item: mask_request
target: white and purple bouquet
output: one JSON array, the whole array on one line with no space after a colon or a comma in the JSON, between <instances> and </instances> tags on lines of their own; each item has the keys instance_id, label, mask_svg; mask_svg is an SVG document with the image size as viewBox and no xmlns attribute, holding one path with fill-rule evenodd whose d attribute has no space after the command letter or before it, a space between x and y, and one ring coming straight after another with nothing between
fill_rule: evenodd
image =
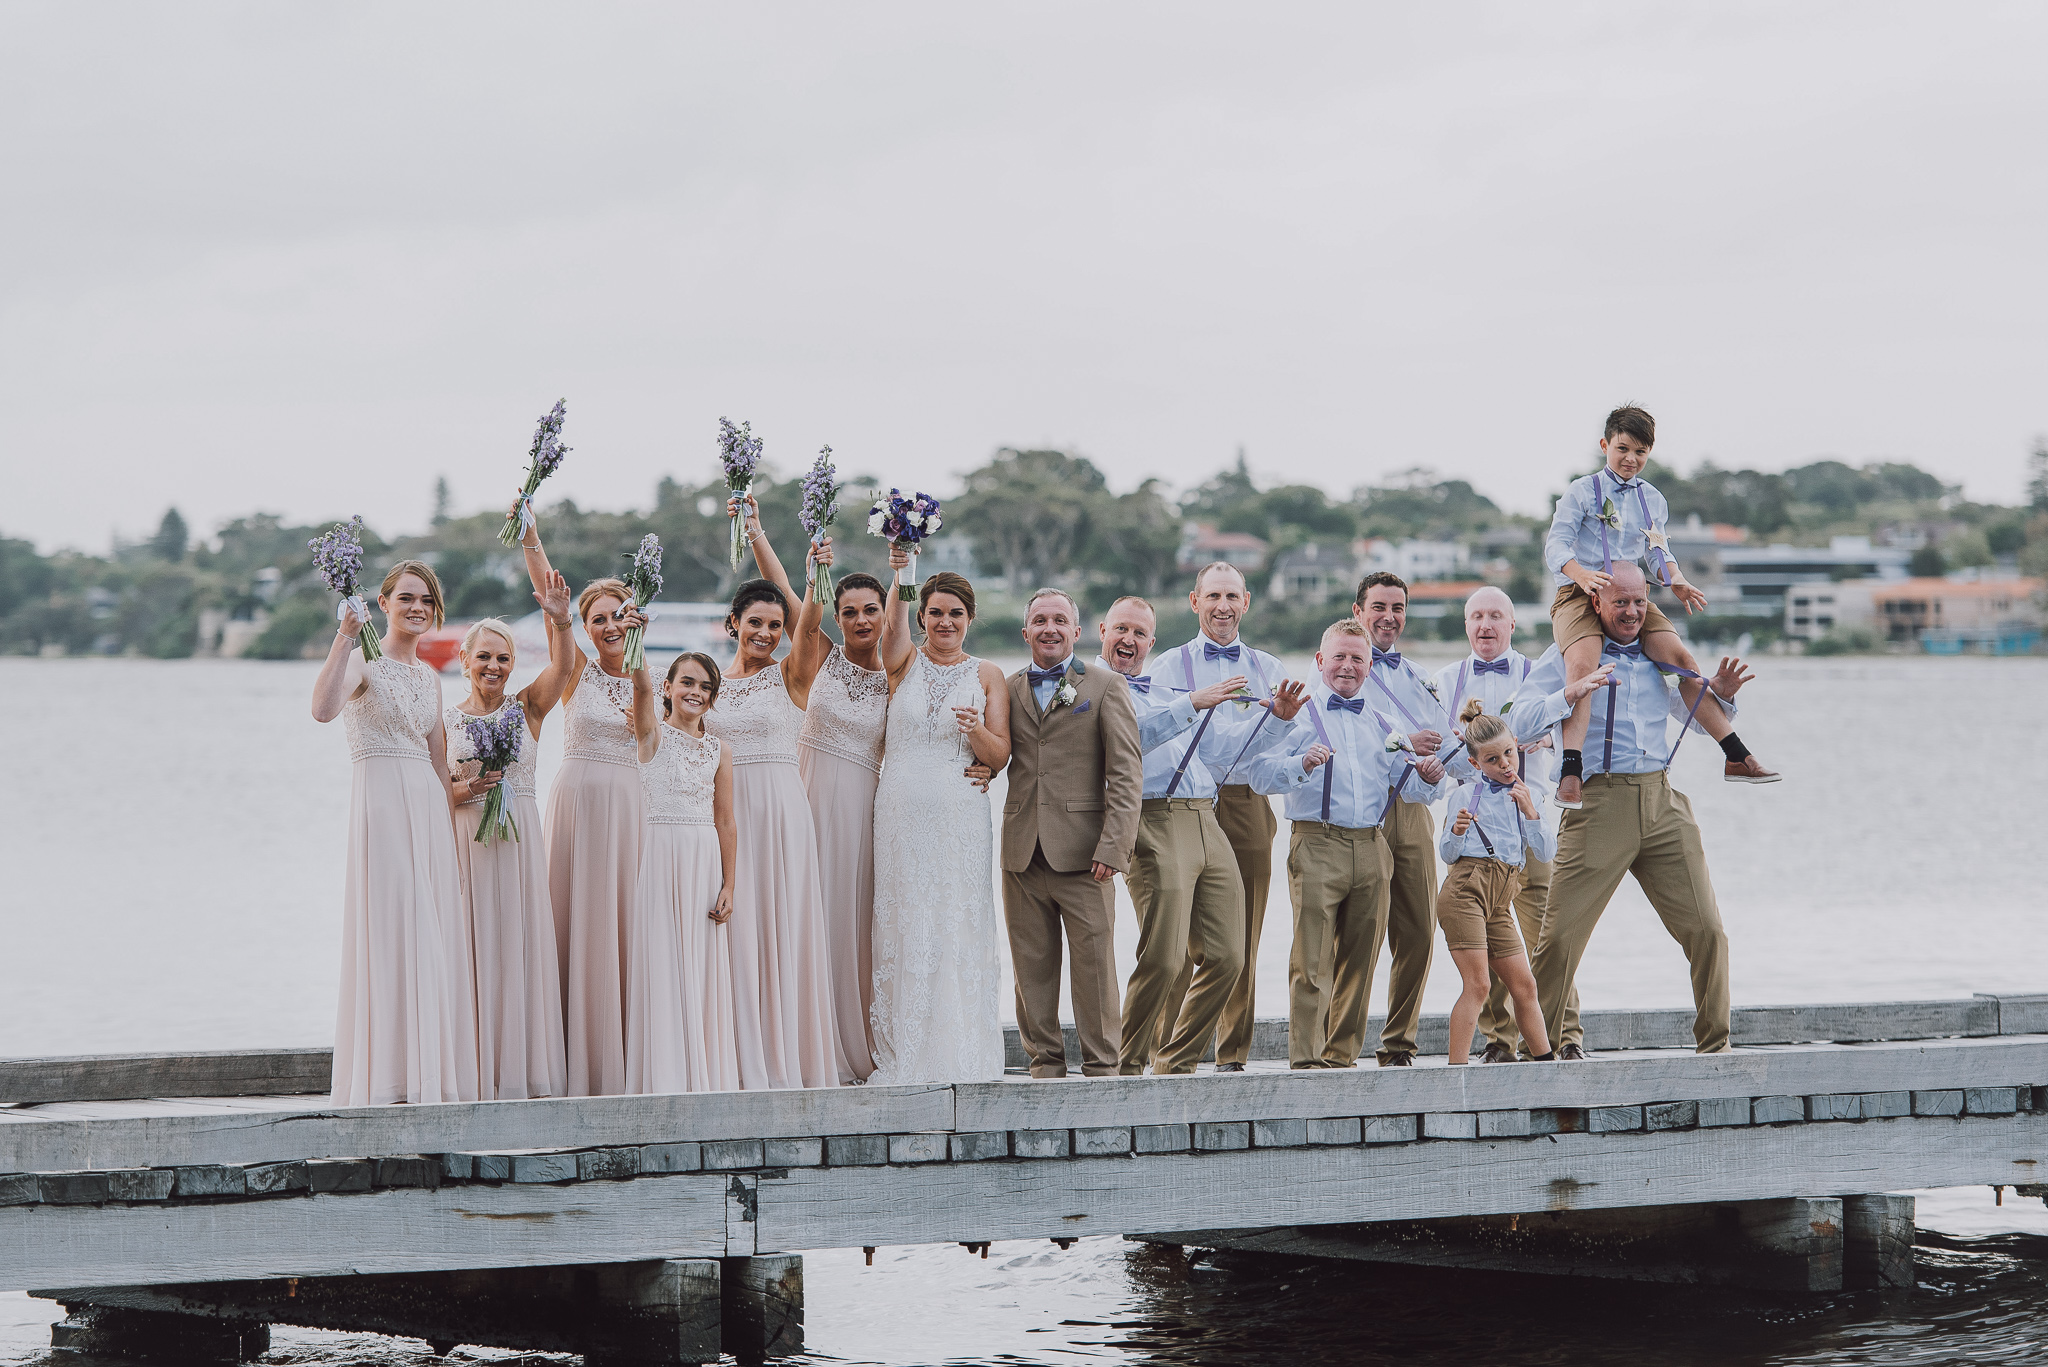
<instances>
[{"instance_id":1,"label":"white and purple bouquet","mask_svg":"<svg viewBox=\"0 0 2048 1367\"><path fill-rule=\"evenodd\" d=\"M663 582L661 572L663 557L662 547L656 535L650 533L643 537L636 552L629 556L632 565L622 579L632 597L632 605L637 608L644 608L661 589ZM636 626L628 629L625 642L624 667L629 672L644 667L643 628Z\"/></svg>"},{"instance_id":2,"label":"white and purple bouquet","mask_svg":"<svg viewBox=\"0 0 2048 1367\"><path fill-rule=\"evenodd\" d=\"M529 469L516 503L516 511L509 513L499 535L500 542L509 548L523 541L524 533L534 522L533 497L542 481L557 470L570 449L558 441L565 418L565 400L558 400L550 412L541 418L529 455Z\"/></svg>"},{"instance_id":3,"label":"white and purple bouquet","mask_svg":"<svg viewBox=\"0 0 2048 1367\"><path fill-rule=\"evenodd\" d=\"M492 716L466 719L462 724L470 747L483 772L504 772L521 757L526 723L521 704L515 701ZM486 796L475 841L489 845L496 839L509 838L516 841L521 838L505 802L506 785L501 781Z\"/></svg>"},{"instance_id":4,"label":"white and purple bouquet","mask_svg":"<svg viewBox=\"0 0 2048 1367\"><path fill-rule=\"evenodd\" d=\"M830 446L825 444L802 482L799 518L812 546L821 544L838 511L836 473ZM833 584L829 567L818 566L811 594L812 601L828 606L833 603Z\"/></svg>"},{"instance_id":5,"label":"white and purple bouquet","mask_svg":"<svg viewBox=\"0 0 2048 1367\"><path fill-rule=\"evenodd\" d=\"M343 621L351 610L362 620L359 640L365 661L378 660L383 654L359 583L363 561L361 515L356 515L349 523L338 525L322 536L308 542L315 567L328 587L343 597L336 611L337 621Z\"/></svg>"},{"instance_id":6,"label":"white and purple bouquet","mask_svg":"<svg viewBox=\"0 0 2048 1367\"><path fill-rule=\"evenodd\" d=\"M744 421L736 427L728 419L721 417L718 443L721 463L727 488L742 503L731 519L730 567L736 571L740 568L747 544L744 528L744 499L749 496L764 444L750 432L750 423Z\"/></svg>"},{"instance_id":7,"label":"white and purple bouquet","mask_svg":"<svg viewBox=\"0 0 2048 1367\"><path fill-rule=\"evenodd\" d=\"M910 556L906 579L899 588L899 598L914 602L918 595L916 568L916 558L921 542L941 529L940 500L921 491L905 496L900 489L892 488L887 495L875 501L868 520L868 532L904 547Z\"/></svg>"}]
</instances>

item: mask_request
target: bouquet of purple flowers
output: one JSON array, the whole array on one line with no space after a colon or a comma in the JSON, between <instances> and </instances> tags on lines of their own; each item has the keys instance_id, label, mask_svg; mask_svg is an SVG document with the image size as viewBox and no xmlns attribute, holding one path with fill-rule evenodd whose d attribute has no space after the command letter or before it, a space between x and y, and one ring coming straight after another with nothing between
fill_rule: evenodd
<instances>
[{"instance_id":1,"label":"bouquet of purple flowers","mask_svg":"<svg viewBox=\"0 0 2048 1367\"><path fill-rule=\"evenodd\" d=\"M727 418L721 417L719 437L720 459L728 491L743 501L749 495L761 455L763 443L751 434L749 422L743 422L736 427ZM739 570L747 545L744 529L744 506L732 516L730 562L732 570Z\"/></svg>"},{"instance_id":2,"label":"bouquet of purple flowers","mask_svg":"<svg viewBox=\"0 0 2048 1367\"><path fill-rule=\"evenodd\" d=\"M904 547L911 557L906 579L899 589L899 598L914 602L918 595L916 569L916 556L921 542L941 529L940 500L921 491L905 496L900 489L892 488L887 495L875 501L868 520L868 533L886 538Z\"/></svg>"},{"instance_id":3,"label":"bouquet of purple flowers","mask_svg":"<svg viewBox=\"0 0 2048 1367\"><path fill-rule=\"evenodd\" d=\"M480 772L504 772L521 757L526 725L522 705L515 700L492 716L467 718L462 725ZM502 781L486 795L475 842L489 844L495 839L521 839L505 803L506 788Z\"/></svg>"},{"instance_id":4,"label":"bouquet of purple flowers","mask_svg":"<svg viewBox=\"0 0 2048 1367\"><path fill-rule=\"evenodd\" d=\"M838 512L836 474L830 446L824 445L801 486L800 521L813 547L820 545ZM818 566L811 594L812 601L829 607L833 602L833 584L829 566Z\"/></svg>"},{"instance_id":5,"label":"bouquet of purple flowers","mask_svg":"<svg viewBox=\"0 0 2048 1367\"><path fill-rule=\"evenodd\" d=\"M515 512L509 513L499 536L501 543L509 548L523 541L524 532L534 524L533 496L543 480L556 471L570 448L560 444L559 437L565 418L565 400L558 400L551 411L541 418L529 455L529 470L518 497Z\"/></svg>"},{"instance_id":6,"label":"bouquet of purple flowers","mask_svg":"<svg viewBox=\"0 0 2048 1367\"><path fill-rule=\"evenodd\" d=\"M631 567L622 579L632 597L632 605L637 608L643 607L652 600L662 587L662 548L657 536L650 533L643 537L636 552L629 556ZM625 642L624 666L629 672L644 667L643 629L637 626L628 629Z\"/></svg>"},{"instance_id":7,"label":"bouquet of purple flowers","mask_svg":"<svg viewBox=\"0 0 2048 1367\"><path fill-rule=\"evenodd\" d=\"M349 523L338 525L322 536L308 542L315 567L328 587L343 597L336 611L337 621L343 621L351 610L363 621L358 637L365 661L375 661L383 656L359 583L363 560L361 515L356 515Z\"/></svg>"}]
</instances>

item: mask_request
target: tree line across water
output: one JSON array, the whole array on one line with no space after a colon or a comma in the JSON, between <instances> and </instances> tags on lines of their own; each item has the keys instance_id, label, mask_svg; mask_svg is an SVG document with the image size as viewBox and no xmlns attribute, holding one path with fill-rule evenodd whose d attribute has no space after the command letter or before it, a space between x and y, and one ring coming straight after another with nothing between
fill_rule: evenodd
<instances>
[{"instance_id":1,"label":"tree line across water","mask_svg":"<svg viewBox=\"0 0 2048 1367\"><path fill-rule=\"evenodd\" d=\"M1042 583L1061 583L1093 611L1130 592L1168 604L1178 593L1184 527L1192 522L1265 540L1268 564L1305 543L1346 546L1361 537L1462 541L1475 545L1471 577L1500 584L1520 602L1548 598L1540 557L1546 519L1506 512L1468 482L1413 468L1338 498L1311 484L1258 484L1243 457L1176 497L1156 478L1117 494L1095 461L1063 451L1006 448L946 491L947 535L972 540L972 572L993 590L977 635L984 643L1020 624L1009 604ZM0 653L132 653L171 659L196 653L203 611L267 621L248 653L259 658L292 659L332 629L331 599L314 574L306 542L333 523L290 525L274 514L253 512L197 539L174 507L154 535L98 555L68 550L40 553L31 541L0 537ZM1836 534L1908 533L1925 542L1912 568L1927 575L2012 557L2026 573L2048 574L2048 443L2037 443L2030 460L2029 503L2016 507L1968 502L1957 488L1910 464L1819 461L1780 473L1699 464L1688 476L1652 462L1647 476L1668 496L1675 524L1689 517L1746 528L1754 539L1819 545ZM544 509L550 555L574 584L615 573L643 534L658 534L666 551L666 600L719 600L733 589L723 482L687 485L664 476L649 507L605 512L563 501ZM387 538L366 530L365 547L371 568L406 555L432 559L448 593L451 617L521 616L530 608L523 566L497 540L502 510L453 517L442 480L426 530ZM865 535L865 511L877 488L872 476L854 476L840 499L839 569L887 573L883 543ZM755 488L770 535L790 555L800 548L798 479L775 479L765 469ZM1313 638L1329 615L1326 607L1287 609L1262 610L1261 641L1283 649ZM1170 609L1159 622L1163 640L1192 634ZM1267 589L1263 571L1250 576L1255 595Z\"/></svg>"}]
</instances>

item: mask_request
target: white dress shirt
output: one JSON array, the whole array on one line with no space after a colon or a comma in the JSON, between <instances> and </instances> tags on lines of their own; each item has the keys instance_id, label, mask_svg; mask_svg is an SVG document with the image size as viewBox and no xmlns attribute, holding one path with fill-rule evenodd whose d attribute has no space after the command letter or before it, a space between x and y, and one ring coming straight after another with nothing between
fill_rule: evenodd
<instances>
[{"instance_id":1,"label":"white dress shirt","mask_svg":"<svg viewBox=\"0 0 2048 1367\"><path fill-rule=\"evenodd\" d=\"M1668 501L1654 486L1640 478L1623 483L1606 467L1573 481L1557 505L1545 543L1545 563L1556 587L1572 583L1560 567L1574 559L1582 568L1605 571L1615 562L1642 562L1648 548L1646 531L1664 532L1669 516ZM1606 529L1605 556L1603 550L1601 510L1611 500L1619 527Z\"/></svg>"},{"instance_id":2,"label":"white dress shirt","mask_svg":"<svg viewBox=\"0 0 2048 1367\"><path fill-rule=\"evenodd\" d=\"M1214 773L1238 761L1242 766L1288 739L1291 726L1274 718L1266 708L1255 705L1243 709L1254 717L1254 727L1225 730L1219 725L1240 709L1232 701L1198 712L1186 692L1176 690L1156 674L1125 678L1139 722L1139 739L1144 758L1143 798L1214 799L1218 793ZM1102 668L1111 668L1106 660L1097 659Z\"/></svg>"},{"instance_id":3,"label":"white dress shirt","mask_svg":"<svg viewBox=\"0 0 2048 1367\"><path fill-rule=\"evenodd\" d=\"M1524 781L1538 809L1537 818L1525 818L1506 789L1484 778L1453 786L1449 793L1438 843L1439 853L1447 865L1463 857L1492 858L1519 869L1528 857L1544 863L1556 858L1556 832L1545 822L1545 803L1552 789L1525 776ZM1452 833L1458 812L1471 807L1476 822L1461 836Z\"/></svg>"},{"instance_id":4,"label":"white dress shirt","mask_svg":"<svg viewBox=\"0 0 2048 1367\"><path fill-rule=\"evenodd\" d=\"M1183 646L1152 654L1149 661L1156 690L1161 683L1181 692L1191 692L1239 674L1246 677L1248 690L1255 698L1270 699L1273 690L1289 676L1276 656L1254 649L1240 637L1223 647L1200 634ZM1214 710L1219 714L1210 722L1208 731L1236 739L1238 751L1244 749L1267 714L1264 708L1243 708L1229 704ZM1251 757L1248 752L1241 762L1234 762L1235 750L1211 774L1218 784L1246 783ZM1210 657L1217 651L1237 651L1235 660L1227 656ZM1204 749L1210 738L1205 734Z\"/></svg>"},{"instance_id":5,"label":"white dress shirt","mask_svg":"<svg viewBox=\"0 0 2048 1367\"><path fill-rule=\"evenodd\" d=\"M1457 719L1465 701L1476 697L1485 705L1488 715L1505 716L1535 663L1511 646L1494 664L1506 662L1506 672L1480 671L1477 654L1470 654L1462 661L1444 666L1434 678L1452 726L1460 727ZM1525 752L1523 771L1526 780L1551 785L1557 757L1554 747Z\"/></svg>"},{"instance_id":6,"label":"white dress shirt","mask_svg":"<svg viewBox=\"0 0 2048 1367\"><path fill-rule=\"evenodd\" d=\"M1409 735L1425 729L1436 731L1443 739L1438 756L1446 765L1451 778L1465 778L1477 772L1454 737L1454 727L1437 684L1397 651L1387 652L1373 646L1371 671L1362 693L1393 729Z\"/></svg>"},{"instance_id":7,"label":"white dress shirt","mask_svg":"<svg viewBox=\"0 0 2048 1367\"><path fill-rule=\"evenodd\" d=\"M1250 765L1252 787L1258 792L1281 796L1289 820L1317 822L1353 829L1379 826L1390 805L1390 788L1399 781L1402 800L1427 804L1440 794L1444 784L1428 784L1412 768L1413 754L1388 750L1389 724L1368 705L1355 713L1347 709L1331 710L1329 690L1317 688L1296 718L1286 743L1268 750ZM1333 757L1312 771L1303 771L1302 757L1325 736Z\"/></svg>"},{"instance_id":8,"label":"white dress shirt","mask_svg":"<svg viewBox=\"0 0 2048 1367\"><path fill-rule=\"evenodd\" d=\"M1591 718L1582 752L1585 776L1601 773L1638 774L1666 769L1673 751L1668 740L1668 719L1684 720L1689 709L1672 676L1667 676L1646 656L1626 654L1615 642L1606 641L1600 663L1614 665L1614 686L1596 689L1589 700ZM1535 664L1506 718L1518 740L1529 741L1549 730L1561 756L1562 722L1573 710L1563 699L1567 675L1561 652L1553 645ZM1731 720L1738 712L1735 703L1715 697L1701 700L1701 708L1720 705ZM1695 717L1690 729L1706 734ZM1612 718L1611 759L1609 735L1610 714Z\"/></svg>"}]
</instances>

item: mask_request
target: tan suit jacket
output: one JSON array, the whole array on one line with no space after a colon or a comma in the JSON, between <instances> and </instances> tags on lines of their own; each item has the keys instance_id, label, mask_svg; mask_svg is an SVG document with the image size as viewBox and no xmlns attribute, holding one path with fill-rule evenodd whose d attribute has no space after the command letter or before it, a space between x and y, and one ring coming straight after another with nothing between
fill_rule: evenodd
<instances>
[{"instance_id":1,"label":"tan suit jacket","mask_svg":"<svg viewBox=\"0 0 2048 1367\"><path fill-rule=\"evenodd\" d=\"M1078 693L1072 703L1054 704L1049 713L1041 713L1028 681L1028 668L1009 677L1012 752L1003 822L1002 869L1019 874L1029 867L1035 850L1042 848L1048 865L1057 872L1083 871L1096 861L1119 871L1127 870L1139 823L1143 770L1136 714L1121 676L1106 668L1085 666L1077 659L1067 672Z\"/></svg>"}]
</instances>

